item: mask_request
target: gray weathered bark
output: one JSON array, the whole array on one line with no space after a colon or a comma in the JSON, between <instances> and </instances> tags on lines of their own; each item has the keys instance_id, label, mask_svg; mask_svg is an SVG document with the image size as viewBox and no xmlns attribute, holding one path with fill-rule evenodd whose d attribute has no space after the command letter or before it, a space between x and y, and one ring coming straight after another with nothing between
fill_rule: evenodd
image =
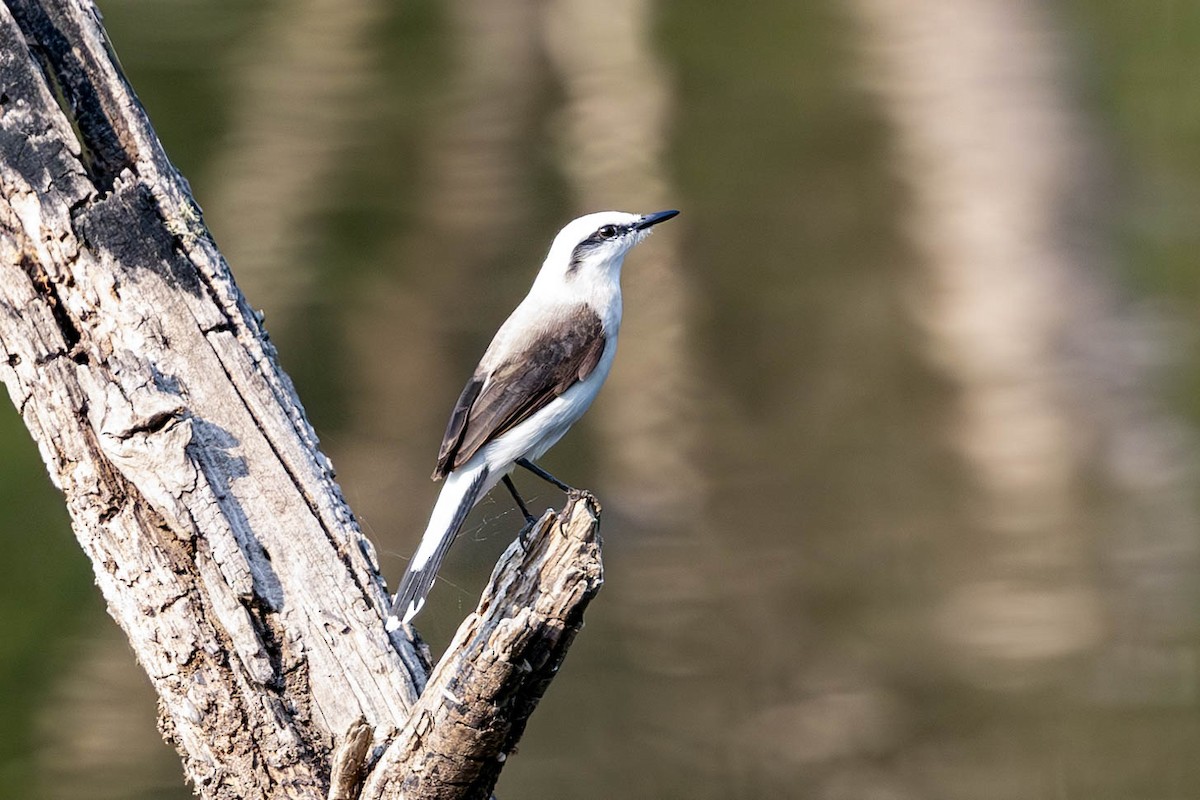
<instances>
[{"instance_id":1,"label":"gray weathered bark","mask_svg":"<svg viewBox=\"0 0 1200 800\"><path fill-rule=\"evenodd\" d=\"M485 797L581 622L584 607L599 587L598 510L588 497L574 497L561 522L551 513L541 521L529 552L510 547L477 614L468 619L424 693L430 666L418 639L401 631L389 637L382 626L388 598L372 548L353 519L289 380L201 221L185 181L172 166L114 60L94 6L86 0L7 0L0 8L0 339L5 357L0 372L56 483L64 493L77 537L94 566L97 583L160 697L160 727L181 753L186 775L207 798L344 797Z\"/></svg>"}]
</instances>

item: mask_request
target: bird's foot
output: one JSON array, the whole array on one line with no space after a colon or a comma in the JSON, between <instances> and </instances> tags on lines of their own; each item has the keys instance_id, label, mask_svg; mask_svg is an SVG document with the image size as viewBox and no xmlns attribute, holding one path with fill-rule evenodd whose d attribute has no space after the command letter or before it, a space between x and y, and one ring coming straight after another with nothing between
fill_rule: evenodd
<instances>
[{"instance_id":1,"label":"bird's foot","mask_svg":"<svg viewBox=\"0 0 1200 800\"><path fill-rule=\"evenodd\" d=\"M534 537L532 535L538 520L529 515L526 519L526 523L518 533L518 540L523 551L529 552L534 541Z\"/></svg>"}]
</instances>

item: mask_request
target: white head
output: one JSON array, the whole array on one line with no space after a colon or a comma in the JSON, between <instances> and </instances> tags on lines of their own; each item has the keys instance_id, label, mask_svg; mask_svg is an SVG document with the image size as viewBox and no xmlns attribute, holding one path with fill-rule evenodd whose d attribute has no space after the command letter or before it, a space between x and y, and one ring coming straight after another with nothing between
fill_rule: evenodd
<instances>
[{"instance_id":1,"label":"white head","mask_svg":"<svg viewBox=\"0 0 1200 800\"><path fill-rule=\"evenodd\" d=\"M535 284L577 284L581 287L601 283L618 283L624 257L629 250L648 235L652 226L676 216L679 211L670 210L643 215L613 211L598 212L575 219L563 228L556 237L544 262Z\"/></svg>"}]
</instances>

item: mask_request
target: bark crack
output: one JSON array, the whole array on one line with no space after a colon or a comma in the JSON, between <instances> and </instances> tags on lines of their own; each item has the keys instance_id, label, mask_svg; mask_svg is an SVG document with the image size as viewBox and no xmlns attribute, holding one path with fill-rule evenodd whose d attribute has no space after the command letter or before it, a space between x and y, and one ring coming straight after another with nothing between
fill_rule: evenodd
<instances>
[{"instance_id":1,"label":"bark crack","mask_svg":"<svg viewBox=\"0 0 1200 800\"><path fill-rule=\"evenodd\" d=\"M65 307L60 297L57 287L41 264L26 253L21 256L19 265L28 277L36 293L41 296L49 308L68 351L72 351L81 341L80 329Z\"/></svg>"},{"instance_id":2,"label":"bark crack","mask_svg":"<svg viewBox=\"0 0 1200 800\"><path fill-rule=\"evenodd\" d=\"M81 151L80 163L89 178L102 193L108 193L123 170L136 171L136 163L130 156L106 113L98 91L91 77L96 66L83 63L78 50L71 45L72 38L78 38L78 31L66 31L59 27L42 4L28 0L12 0L8 5L14 19L24 36L28 47L63 114L70 124ZM60 23L65 21L65 17L58 17Z\"/></svg>"},{"instance_id":3,"label":"bark crack","mask_svg":"<svg viewBox=\"0 0 1200 800\"><path fill-rule=\"evenodd\" d=\"M336 554L362 594L368 597L372 596L371 587L364 585L344 543L326 521L318 504L295 472L293 467L280 451L266 424L246 400L239 385L222 361L221 366L247 412L264 435L264 439L289 477L301 491L301 496L313 517L319 521L322 530L329 541L334 545ZM216 351L211 335L206 335L206 339ZM414 646L420 647L419 638L413 635ZM233 335L237 336L238 332L235 328ZM233 322L229 321L230 327L233 328ZM256 366L260 363L256 360Z\"/></svg>"}]
</instances>

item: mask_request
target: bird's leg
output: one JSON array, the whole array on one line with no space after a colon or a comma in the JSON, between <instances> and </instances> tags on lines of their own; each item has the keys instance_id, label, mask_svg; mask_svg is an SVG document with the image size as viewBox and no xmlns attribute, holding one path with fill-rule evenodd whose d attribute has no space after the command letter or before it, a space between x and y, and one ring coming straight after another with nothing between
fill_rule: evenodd
<instances>
[{"instance_id":1,"label":"bird's leg","mask_svg":"<svg viewBox=\"0 0 1200 800\"><path fill-rule=\"evenodd\" d=\"M546 481L554 485L563 491L569 493L575 492L574 488L566 484L541 468L532 462L525 458L518 458L515 463L536 475Z\"/></svg>"},{"instance_id":2,"label":"bird's leg","mask_svg":"<svg viewBox=\"0 0 1200 800\"><path fill-rule=\"evenodd\" d=\"M503 482L512 495L524 517L528 527L532 526L532 524L536 522L536 518L531 514L522 498L516 488L509 475L505 474L502 479Z\"/></svg>"},{"instance_id":3,"label":"bird's leg","mask_svg":"<svg viewBox=\"0 0 1200 800\"><path fill-rule=\"evenodd\" d=\"M528 538L537 520L529 511L526 505L517 490L509 475L505 474L501 479L512 495L523 515L525 519L525 524L518 533L518 538L523 550L528 551L530 543Z\"/></svg>"}]
</instances>

